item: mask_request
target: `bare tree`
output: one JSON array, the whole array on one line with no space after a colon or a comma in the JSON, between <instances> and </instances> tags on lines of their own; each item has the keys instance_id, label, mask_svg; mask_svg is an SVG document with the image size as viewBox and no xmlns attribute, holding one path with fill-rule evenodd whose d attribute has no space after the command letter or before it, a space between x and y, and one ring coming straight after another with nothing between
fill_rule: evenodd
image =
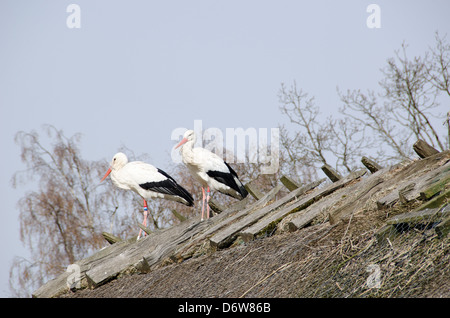
<instances>
[{"instance_id":1,"label":"bare tree","mask_svg":"<svg viewBox=\"0 0 450 318\"><path fill-rule=\"evenodd\" d=\"M80 133L67 139L62 130L46 124L44 131L48 140L39 135L36 131L27 132L19 131L14 139L21 149L21 158L27 169L14 173L12 180L13 187L27 185L35 190L28 191L19 201L20 217L20 239L29 250L31 255L30 259L16 257L10 269L10 288L13 296L26 297L46 281L58 275L74 262L85 257L106 244L101 234L106 231L123 238L135 236L138 229L136 223L141 222L142 200L137 194L114 187L110 179L100 184L100 180L109 166L108 160L90 161L82 159L79 151ZM154 230L170 226L179 222L172 211L176 211L188 218L199 212L198 203L194 209L177 203L165 200L150 200L149 205L150 230ZM199 201L201 194L201 186L194 182L187 169L179 164L169 173ZM249 180L256 176L260 168L258 164L247 163L241 164L231 164L243 180ZM150 161L147 154L136 156L129 148L121 147L119 151L126 152L131 160ZM216 200L225 206L237 200L224 195L215 195ZM271 189L270 177L259 178L258 187L265 185L267 189Z\"/></svg>"},{"instance_id":2,"label":"bare tree","mask_svg":"<svg viewBox=\"0 0 450 318\"><path fill-rule=\"evenodd\" d=\"M78 146L81 135L77 134L70 138L65 137L62 131L48 125L43 128L48 138L52 141L51 145L45 145L37 132L17 132L15 140L21 149L21 158L28 169L13 174L12 183L14 187L36 181L36 190L28 191L19 202L20 216L20 238L24 245L30 250L31 260L16 258L10 270L10 286L14 295L22 295L30 292L45 280L52 278L65 270L68 265L100 248L105 242L101 234L107 228L113 217L119 219L116 229L119 234L128 233L131 229L129 217L124 215L122 219L118 218L116 212L122 208L122 203L130 200L120 200L120 195L127 195L106 184L100 184L99 181L107 165L105 161L88 161L81 158Z\"/></svg>"},{"instance_id":3,"label":"bare tree","mask_svg":"<svg viewBox=\"0 0 450 318\"><path fill-rule=\"evenodd\" d=\"M401 53L396 51L396 58L390 58L387 62L388 65L382 70L385 78L379 83L383 91L382 96L392 107L391 115L394 116L396 122L404 127L411 132L415 139L421 139L428 142L433 146L445 150L436 130L433 126L430 119L433 110L437 108L438 104L436 99L439 92L433 84L428 80L428 66L430 63L427 56L421 57L414 57L413 61L408 58L406 53L407 45L403 42Z\"/></svg>"},{"instance_id":4,"label":"bare tree","mask_svg":"<svg viewBox=\"0 0 450 318\"><path fill-rule=\"evenodd\" d=\"M387 150L378 154L379 159L388 162L394 160L403 160L409 158L413 155L411 145L420 138L441 151L449 147L445 145L441 127L432 122L437 118L444 118L445 114L438 114L436 110L440 104L438 98L442 91L450 97L449 83L450 45L436 33L436 45L422 56L417 56L410 60L407 54L407 45L403 43L400 50L396 51L395 57L387 59L387 64L381 71L385 77L379 83L381 90L377 95L373 89L364 94L359 90L347 90L346 94L337 91L344 105L340 111L347 116L367 127L375 138L378 148Z\"/></svg>"},{"instance_id":5,"label":"bare tree","mask_svg":"<svg viewBox=\"0 0 450 318\"><path fill-rule=\"evenodd\" d=\"M324 151L328 150L330 141L328 137L329 132L328 127L321 125L318 116L320 112L319 108L314 104L314 97L309 97L308 94L297 88L296 81L288 90L282 82L279 96L281 113L287 116L291 122L302 128L298 130L294 138L297 145L301 148L304 153L305 159L311 162L321 162L327 164Z\"/></svg>"},{"instance_id":6,"label":"bare tree","mask_svg":"<svg viewBox=\"0 0 450 318\"><path fill-rule=\"evenodd\" d=\"M330 151L336 160L336 168L343 167L348 173L356 169L362 156L364 155L368 148L372 147L373 143L371 138L365 136L365 127L354 121L350 120L347 118L342 118L336 119L328 118L328 123L330 131L330 138L332 141L330 144Z\"/></svg>"},{"instance_id":7,"label":"bare tree","mask_svg":"<svg viewBox=\"0 0 450 318\"><path fill-rule=\"evenodd\" d=\"M449 73L450 59L450 45L436 33L436 45L423 55L410 59L407 54L407 45L403 43L400 50L395 52L395 56L387 60L387 65L381 70L384 77L379 83L380 92L355 90L347 90L345 94L338 89L338 94L343 104L337 116L324 118L320 116L320 110L313 99L294 83L289 89L282 83L279 95L281 113L287 116L296 129L290 131L284 126L280 127L283 159L290 161L292 167L288 170L300 179L302 178L300 168L316 169L321 165L334 162L337 170L352 171L358 164L363 155L371 157L383 164L388 164L394 161L409 159L413 156L412 144L420 138L439 150L445 150L450 145L450 127L447 145L445 145L441 125L436 125L435 118L446 118L443 114L437 114L436 110L440 103L439 97L442 92L450 97L450 77ZM447 119L444 124L449 125Z\"/></svg>"},{"instance_id":8,"label":"bare tree","mask_svg":"<svg viewBox=\"0 0 450 318\"><path fill-rule=\"evenodd\" d=\"M430 48L430 64L427 68L428 79L433 86L437 89L445 93L450 97L450 43L446 43L446 36L440 38L438 31L435 34L435 41L436 39L435 47Z\"/></svg>"},{"instance_id":9,"label":"bare tree","mask_svg":"<svg viewBox=\"0 0 450 318\"><path fill-rule=\"evenodd\" d=\"M364 137L365 127L344 117L329 117L321 118L320 108L315 104L314 97L310 97L302 90L297 88L295 81L288 90L283 83L279 93L280 109L281 113L287 116L296 129L292 138L285 127L281 125L281 143L285 159L289 159L293 166L298 167L294 174L298 178L308 182L317 177L312 171L325 164L330 164L335 166L337 170L351 171L356 167L356 163L362 154L363 149L369 146L369 139ZM303 169L300 174L298 169ZM298 176L303 173L303 177Z\"/></svg>"},{"instance_id":10,"label":"bare tree","mask_svg":"<svg viewBox=\"0 0 450 318\"><path fill-rule=\"evenodd\" d=\"M434 48L430 48L431 56L430 55L431 64L427 71L429 80L434 87L448 96L450 96L450 43L446 43L446 36L441 38L436 31L435 36L436 43ZM447 117L443 124L447 126L447 141L446 148L450 150L450 110L446 115Z\"/></svg>"},{"instance_id":11,"label":"bare tree","mask_svg":"<svg viewBox=\"0 0 450 318\"><path fill-rule=\"evenodd\" d=\"M404 131L400 130L395 123L395 119L389 115L393 112L392 105L385 103L380 105L374 91L370 90L366 93L362 93L361 90L348 90L345 95L338 90L338 93L344 105L340 111L344 114L351 120L368 130L373 139L372 146L376 151L372 156L378 161L389 162L395 160L404 160L410 158L412 151L406 142L410 136Z\"/></svg>"}]
</instances>

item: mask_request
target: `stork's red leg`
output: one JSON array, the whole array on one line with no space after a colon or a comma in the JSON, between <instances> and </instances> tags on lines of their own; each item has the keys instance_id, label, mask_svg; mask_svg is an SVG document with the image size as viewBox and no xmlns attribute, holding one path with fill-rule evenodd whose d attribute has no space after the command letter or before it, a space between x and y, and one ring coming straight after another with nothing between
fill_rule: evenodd
<instances>
[{"instance_id":1,"label":"stork's red leg","mask_svg":"<svg viewBox=\"0 0 450 318\"><path fill-rule=\"evenodd\" d=\"M208 185L207 192L206 202L207 208L207 217L209 220L210 214L209 200L210 198L210 189Z\"/></svg>"},{"instance_id":2,"label":"stork's red leg","mask_svg":"<svg viewBox=\"0 0 450 318\"><path fill-rule=\"evenodd\" d=\"M204 209L205 195L205 191L203 187L202 188L202 210L201 221L205 220L204 219Z\"/></svg>"},{"instance_id":3,"label":"stork's red leg","mask_svg":"<svg viewBox=\"0 0 450 318\"><path fill-rule=\"evenodd\" d=\"M148 209L147 201L144 198L144 215L142 224L143 226L147 227ZM144 230L140 229L137 239L138 241L140 237L143 231ZM146 234L148 233L144 232L144 236L148 235Z\"/></svg>"}]
</instances>

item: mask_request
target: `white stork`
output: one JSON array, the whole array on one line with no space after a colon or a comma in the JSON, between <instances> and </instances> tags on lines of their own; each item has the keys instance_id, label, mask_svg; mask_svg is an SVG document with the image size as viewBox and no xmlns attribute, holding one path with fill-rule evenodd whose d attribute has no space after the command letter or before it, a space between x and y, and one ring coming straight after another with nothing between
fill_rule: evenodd
<instances>
[{"instance_id":1,"label":"white stork","mask_svg":"<svg viewBox=\"0 0 450 318\"><path fill-rule=\"evenodd\" d=\"M187 130L183 136L183 138L175 148L182 146L180 150L183 162L187 167L192 175L202 186L202 191L203 195L202 202L202 215L201 219L203 221L205 201L207 206L207 218L209 218L209 207L208 203L210 196L210 188L238 199L242 199L246 197L248 193L236 173L222 158L208 150L200 147L193 148L196 140L195 134L193 130ZM205 197L205 188L207 188L207 193Z\"/></svg>"},{"instance_id":2,"label":"white stork","mask_svg":"<svg viewBox=\"0 0 450 318\"><path fill-rule=\"evenodd\" d=\"M147 200L155 198L161 198L179 202L189 206L193 206L194 202L193 198L190 193L181 186L170 176L165 172L149 164L139 161L128 162L127 156L123 153L119 152L113 158L109 169L101 180L102 183L111 172L111 177L113 184L122 189L131 190L140 195L144 200L144 216L143 225L147 227L147 217L148 213ZM138 236L138 240L143 230L141 229Z\"/></svg>"}]
</instances>

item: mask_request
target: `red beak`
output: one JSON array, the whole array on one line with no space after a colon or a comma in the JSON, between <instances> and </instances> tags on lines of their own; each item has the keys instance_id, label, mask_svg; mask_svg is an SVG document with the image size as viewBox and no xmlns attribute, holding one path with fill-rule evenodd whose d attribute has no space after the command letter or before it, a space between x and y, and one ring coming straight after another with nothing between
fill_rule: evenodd
<instances>
[{"instance_id":1,"label":"red beak","mask_svg":"<svg viewBox=\"0 0 450 318\"><path fill-rule=\"evenodd\" d=\"M188 139L187 138L183 138L180 142L175 148L176 149L188 141Z\"/></svg>"},{"instance_id":2,"label":"red beak","mask_svg":"<svg viewBox=\"0 0 450 318\"><path fill-rule=\"evenodd\" d=\"M101 180L100 182L103 182L106 178L111 172L111 168L110 167L104 176Z\"/></svg>"}]
</instances>

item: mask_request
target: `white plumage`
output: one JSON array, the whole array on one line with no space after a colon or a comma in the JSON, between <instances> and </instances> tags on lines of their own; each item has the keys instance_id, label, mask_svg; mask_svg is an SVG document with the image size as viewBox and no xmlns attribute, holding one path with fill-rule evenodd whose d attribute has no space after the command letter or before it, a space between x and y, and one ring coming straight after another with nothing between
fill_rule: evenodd
<instances>
[{"instance_id":1,"label":"white plumage","mask_svg":"<svg viewBox=\"0 0 450 318\"><path fill-rule=\"evenodd\" d=\"M208 150L199 147L194 148L196 137L194 131L189 130L184 133L182 141L175 148L181 147L180 150L183 162L189 170L192 175L202 186L203 195L202 206L202 220L203 218L204 205L209 199L210 188L238 199L243 199L249 194L239 179L236 173L222 158ZM207 217L209 217L209 206L207 206ZM206 199L204 188L207 188L207 194Z\"/></svg>"},{"instance_id":2,"label":"white plumage","mask_svg":"<svg viewBox=\"0 0 450 318\"><path fill-rule=\"evenodd\" d=\"M131 190L140 195L144 200L144 219L143 223L146 227L147 211L147 200L157 198L161 198L179 202L189 206L193 206L193 199L189 192L181 186L170 176L162 170L141 161L128 162L128 157L124 154L119 152L112 159L110 167L102 179L102 182L110 173L113 184L122 189Z\"/></svg>"}]
</instances>

